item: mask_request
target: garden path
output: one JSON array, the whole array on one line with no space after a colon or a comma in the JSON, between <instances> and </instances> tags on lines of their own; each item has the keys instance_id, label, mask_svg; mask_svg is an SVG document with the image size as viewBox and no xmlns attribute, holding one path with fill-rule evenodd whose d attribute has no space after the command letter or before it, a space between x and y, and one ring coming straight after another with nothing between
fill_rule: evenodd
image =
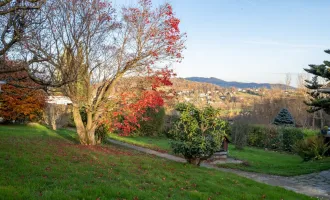
<instances>
[{"instance_id":1,"label":"garden path","mask_svg":"<svg viewBox=\"0 0 330 200\"><path fill-rule=\"evenodd\" d=\"M205 162L200 165L203 167L214 169L221 171L233 173L247 178L252 179L258 182L281 187L300 193L310 196L317 197L321 199L330 199L330 170L310 174L291 177L287 177L256 173L251 172L247 172L233 169L220 168ZM165 153L163 153L149 149L129 144L122 142L116 140L108 139L109 142L118 145L136 150L142 152L160 157L177 162L186 163L186 160L182 158Z\"/></svg>"}]
</instances>

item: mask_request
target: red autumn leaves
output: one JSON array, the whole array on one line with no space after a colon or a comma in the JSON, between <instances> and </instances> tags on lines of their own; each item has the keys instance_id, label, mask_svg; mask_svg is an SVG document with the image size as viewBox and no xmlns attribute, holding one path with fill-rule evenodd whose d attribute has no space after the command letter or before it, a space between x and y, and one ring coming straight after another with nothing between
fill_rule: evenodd
<instances>
[{"instance_id":1,"label":"red autumn leaves","mask_svg":"<svg viewBox=\"0 0 330 200\"><path fill-rule=\"evenodd\" d=\"M165 4L154 10L151 9L152 5L151 0L142 0L138 2L140 6L136 7L123 8L124 19L134 27L137 27L138 31L144 32L145 38L146 39L145 43L149 42L156 45L160 44L162 45L166 45L165 50L167 51L163 51L163 49L151 50L150 53L156 60L159 59L159 55L168 54L179 59L183 59L182 58L181 52L184 47L184 41L182 40L185 34L181 34L179 27L180 20L174 16L173 10L171 4ZM163 23L159 23L160 20Z\"/></svg>"},{"instance_id":2,"label":"red autumn leaves","mask_svg":"<svg viewBox=\"0 0 330 200\"><path fill-rule=\"evenodd\" d=\"M146 79L152 85L151 89L147 89L142 91L130 92L124 92L121 94L120 105L117 111L113 113L115 119L111 125L112 128L118 130L120 135L127 136L131 133L136 130L140 127L139 122L149 120L145 115L147 109L152 109L156 111L160 107L164 105L165 101L168 97L168 91L161 90L161 87L166 86L171 86L172 84L170 78L175 75L172 70L167 69L163 69L158 71L153 71L149 68L148 78L147 76Z\"/></svg>"}]
</instances>

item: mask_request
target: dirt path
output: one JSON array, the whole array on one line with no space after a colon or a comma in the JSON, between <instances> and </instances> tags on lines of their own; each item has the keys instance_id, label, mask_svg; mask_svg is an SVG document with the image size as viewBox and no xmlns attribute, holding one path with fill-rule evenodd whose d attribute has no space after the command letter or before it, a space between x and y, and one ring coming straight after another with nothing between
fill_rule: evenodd
<instances>
[{"instance_id":1,"label":"dirt path","mask_svg":"<svg viewBox=\"0 0 330 200\"><path fill-rule=\"evenodd\" d=\"M290 190L310 196L317 197L321 199L330 199L330 170L320 172L311 174L292 177L288 177L278 176L248 172L232 169L219 168L213 165L206 163L202 163L202 167L210 168L215 169L221 171L232 173L263 183L271 185L276 186L282 187ZM142 152L149 154L155 155L173 161L182 163L186 163L185 159L178 157L165 153L161 153L156 151L141 147L110 139L108 139L109 142L118 145L136 150Z\"/></svg>"}]
</instances>

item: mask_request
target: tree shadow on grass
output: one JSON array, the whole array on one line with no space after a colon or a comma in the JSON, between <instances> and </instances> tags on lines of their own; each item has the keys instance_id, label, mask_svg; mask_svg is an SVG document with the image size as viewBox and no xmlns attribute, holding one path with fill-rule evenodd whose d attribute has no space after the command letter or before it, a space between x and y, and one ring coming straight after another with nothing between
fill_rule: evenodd
<instances>
[{"instance_id":1,"label":"tree shadow on grass","mask_svg":"<svg viewBox=\"0 0 330 200\"><path fill-rule=\"evenodd\" d=\"M79 144L79 141L78 136L76 132L72 130L62 129L58 129L60 130L55 131L55 133L63 138L68 140L76 144Z\"/></svg>"}]
</instances>

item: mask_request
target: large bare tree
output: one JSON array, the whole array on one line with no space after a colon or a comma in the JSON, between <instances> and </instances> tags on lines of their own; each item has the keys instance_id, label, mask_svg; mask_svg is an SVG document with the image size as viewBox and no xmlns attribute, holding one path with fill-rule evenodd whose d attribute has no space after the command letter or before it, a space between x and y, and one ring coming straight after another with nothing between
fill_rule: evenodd
<instances>
[{"instance_id":1,"label":"large bare tree","mask_svg":"<svg viewBox=\"0 0 330 200\"><path fill-rule=\"evenodd\" d=\"M95 131L101 119L108 111L107 107L110 96L117 82L123 77L146 73L154 67L163 68L173 62L179 62L182 58L181 53L184 48L184 42L185 34L180 33L179 26L179 19L175 18L171 6L167 4L154 8L149 0L140 0L136 6L130 7L124 7L120 10L116 11L108 1L94 0L49 0L40 12L40 25L30 27L25 45L26 59L31 61L29 70L34 72L34 76L41 82L51 83L69 80L76 80L59 88L60 92L69 97L73 103L73 115L80 141L83 145L96 145ZM87 114L87 123L83 122L80 111L83 107Z\"/></svg>"},{"instance_id":2,"label":"large bare tree","mask_svg":"<svg viewBox=\"0 0 330 200\"><path fill-rule=\"evenodd\" d=\"M23 64L19 61L21 64L17 65L18 62L16 62L16 67L12 68L12 62L7 59L8 52L13 49L14 46L22 40L25 34L26 28L30 26L34 21L34 16L35 12L43 6L46 0L0 0L0 74L5 74L27 70L29 65ZM27 77L30 74L26 73Z\"/></svg>"},{"instance_id":3,"label":"large bare tree","mask_svg":"<svg viewBox=\"0 0 330 200\"><path fill-rule=\"evenodd\" d=\"M0 56L4 55L9 49L13 47L13 45L20 41L24 35L25 29L27 27L33 22L32 14L44 4L46 0L0 0L0 33L1 37L0 44Z\"/></svg>"}]
</instances>

